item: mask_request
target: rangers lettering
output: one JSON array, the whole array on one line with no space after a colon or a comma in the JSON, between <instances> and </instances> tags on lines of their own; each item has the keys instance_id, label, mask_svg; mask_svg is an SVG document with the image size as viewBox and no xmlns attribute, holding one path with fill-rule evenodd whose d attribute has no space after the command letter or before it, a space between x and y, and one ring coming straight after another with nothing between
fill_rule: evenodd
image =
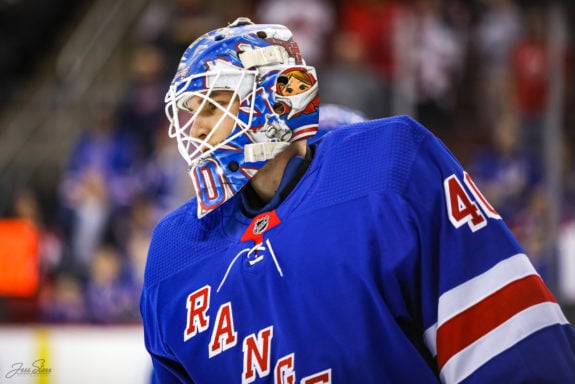
<instances>
[{"instance_id":1,"label":"rangers lettering","mask_svg":"<svg viewBox=\"0 0 575 384\"><path fill-rule=\"evenodd\" d=\"M184 333L184 342L195 336L198 332L202 332L208 329L209 323L209 318L206 314L210 304L210 299L211 287L208 284L189 295L186 302L187 312L187 324Z\"/></svg>"},{"instance_id":2,"label":"rangers lettering","mask_svg":"<svg viewBox=\"0 0 575 384\"><path fill-rule=\"evenodd\" d=\"M243 346L244 366L242 376L242 383L250 383L256 380L256 370L259 377L267 376L270 372L270 343L273 336L273 326L271 326L259 331L257 338L257 340L254 333L246 337L243 342Z\"/></svg>"},{"instance_id":3,"label":"rangers lettering","mask_svg":"<svg viewBox=\"0 0 575 384\"><path fill-rule=\"evenodd\" d=\"M272 362L271 357L272 341L275 327L271 325L247 336L243 339L242 346L243 360L242 383L247 384L268 376L272 373L274 384L296 384L295 363L295 353L290 353ZM215 357L236 347L238 343L238 334L234 320L232 303L229 301L219 306L211 332L208 354L209 358ZM212 289L210 285L206 285L187 296L186 302L187 314L187 323L184 332L184 341L188 341L203 332L210 328L210 318L208 311L211 305L210 301ZM331 383L331 368L301 379L300 384L316 384Z\"/></svg>"},{"instance_id":4,"label":"rangers lettering","mask_svg":"<svg viewBox=\"0 0 575 384\"><path fill-rule=\"evenodd\" d=\"M295 356L294 353L292 353L278 360L275 366L274 371L274 384L295 384L295 379L294 360Z\"/></svg>"},{"instance_id":5,"label":"rangers lettering","mask_svg":"<svg viewBox=\"0 0 575 384\"><path fill-rule=\"evenodd\" d=\"M237 333L234 328L234 326L231 303L229 302L219 308L211 338L209 350L209 356L210 358L236 345L237 343Z\"/></svg>"},{"instance_id":6,"label":"rangers lettering","mask_svg":"<svg viewBox=\"0 0 575 384\"><path fill-rule=\"evenodd\" d=\"M301 384L330 384L332 383L331 378L331 368L326 370L318 373L304 378L301 380Z\"/></svg>"}]
</instances>

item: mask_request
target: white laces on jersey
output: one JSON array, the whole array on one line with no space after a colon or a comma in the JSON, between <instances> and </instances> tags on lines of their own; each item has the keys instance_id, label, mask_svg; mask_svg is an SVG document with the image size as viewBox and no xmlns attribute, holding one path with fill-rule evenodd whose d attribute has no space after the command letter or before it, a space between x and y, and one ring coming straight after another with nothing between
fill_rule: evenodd
<instances>
[{"instance_id":1,"label":"white laces on jersey","mask_svg":"<svg viewBox=\"0 0 575 384\"><path fill-rule=\"evenodd\" d=\"M268 238L265 242L267 247L260 243L251 248L247 248L239 252L231 261L218 287L216 292L219 292L222 287L227 279L231 270L233 266L239 258L244 254L246 258L251 267L264 259L264 253L267 249L274 262L274 264L280 276L283 277L283 272L280 266L272 246Z\"/></svg>"}]
</instances>

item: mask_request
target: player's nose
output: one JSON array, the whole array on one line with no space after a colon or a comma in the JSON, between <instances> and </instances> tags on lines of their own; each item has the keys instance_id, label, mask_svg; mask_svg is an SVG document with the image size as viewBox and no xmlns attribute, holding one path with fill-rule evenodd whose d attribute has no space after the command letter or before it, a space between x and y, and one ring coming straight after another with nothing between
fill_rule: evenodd
<instances>
[{"instance_id":1,"label":"player's nose","mask_svg":"<svg viewBox=\"0 0 575 384\"><path fill-rule=\"evenodd\" d=\"M199 116L193 122L190 130L190 134L192 138L199 140L205 140L211 130L211 127L207 121Z\"/></svg>"}]
</instances>

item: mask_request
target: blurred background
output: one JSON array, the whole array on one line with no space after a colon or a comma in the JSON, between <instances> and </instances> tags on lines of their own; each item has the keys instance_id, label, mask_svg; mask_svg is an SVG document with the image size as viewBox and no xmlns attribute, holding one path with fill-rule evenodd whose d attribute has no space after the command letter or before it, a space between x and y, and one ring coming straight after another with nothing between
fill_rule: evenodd
<instances>
[{"instance_id":1,"label":"blurred background","mask_svg":"<svg viewBox=\"0 0 575 384\"><path fill-rule=\"evenodd\" d=\"M575 2L555 0L101 0L0 0L0 326L0 331L22 329L33 349L46 344L46 333L37 333L39 325L52 331L65 324L83 329L131 329L140 338L138 301L150 232L158 218L192 196L191 183L174 144L168 139L163 98L182 52L199 35L244 15L259 23L280 23L291 27L307 61L318 68L322 103L342 104L373 118L407 113L423 123L445 142L463 164L489 201L501 214L573 322L575 309ZM14 362L3 362L0 349L0 374Z\"/></svg>"}]
</instances>

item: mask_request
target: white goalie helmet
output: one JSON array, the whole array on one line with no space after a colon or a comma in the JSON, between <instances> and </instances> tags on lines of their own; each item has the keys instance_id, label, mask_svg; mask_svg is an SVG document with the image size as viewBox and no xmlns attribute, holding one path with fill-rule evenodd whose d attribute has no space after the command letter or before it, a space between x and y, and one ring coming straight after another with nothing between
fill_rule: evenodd
<instances>
[{"instance_id":1,"label":"white goalie helmet","mask_svg":"<svg viewBox=\"0 0 575 384\"><path fill-rule=\"evenodd\" d=\"M249 19L239 18L228 26L207 33L191 44L183 54L176 74L165 97L167 115L170 122L169 135L177 139L179 152L187 163L198 199L198 217L202 217L228 200L242 188L265 163L287 148L291 142L313 137L318 132L319 102L317 75L314 68L306 65L289 29L281 25L253 24ZM200 114L207 109L217 113L218 118L200 134L194 125Z\"/></svg>"}]
</instances>

